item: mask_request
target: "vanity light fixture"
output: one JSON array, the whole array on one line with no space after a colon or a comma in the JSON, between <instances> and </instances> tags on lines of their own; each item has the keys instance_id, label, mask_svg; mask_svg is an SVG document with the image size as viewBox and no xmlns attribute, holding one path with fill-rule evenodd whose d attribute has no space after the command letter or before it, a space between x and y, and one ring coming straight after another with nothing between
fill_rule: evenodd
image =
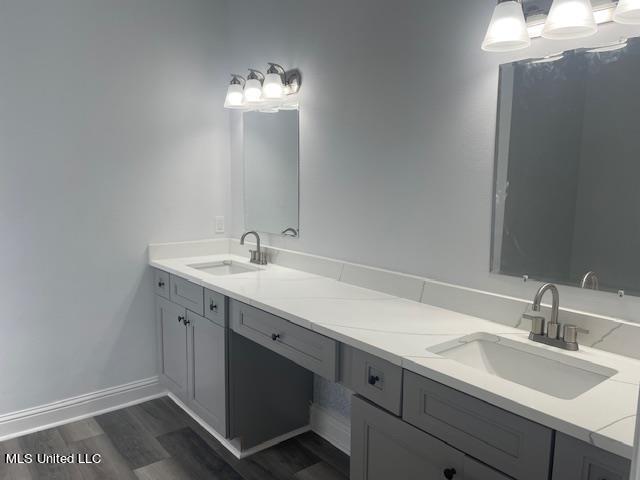
<instances>
[{"instance_id":1,"label":"vanity light fixture","mask_svg":"<svg viewBox=\"0 0 640 480\"><path fill-rule=\"evenodd\" d=\"M554 0L542 32L543 38L561 40L587 37L596 33L598 29L592 6L590 0Z\"/></svg>"},{"instance_id":2,"label":"vanity light fixture","mask_svg":"<svg viewBox=\"0 0 640 480\"><path fill-rule=\"evenodd\" d=\"M260 71L253 69L249 69L249 75L246 82L244 90L244 96L246 103L258 103L262 98L262 90L263 82L265 77Z\"/></svg>"},{"instance_id":3,"label":"vanity light fixture","mask_svg":"<svg viewBox=\"0 0 640 480\"><path fill-rule=\"evenodd\" d=\"M640 0L611 0L604 4L600 3L594 8L590 0L553 0L548 16L545 11L524 11L525 0L498 0L482 46L483 50L491 52L505 52L523 49L530 45L532 39L540 37L562 40L587 37L594 34L598 31L598 25L613 22L624 24L640 25ZM522 26L523 21L526 29L526 36L523 32Z\"/></svg>"},{"instance_id":4,"label":"vanity light fixture","mask_svg":"<svg viewBox=\"0 0 640 480\"><path fill-rule=\"evenodd\" d=\"M275 113L281 110L297 110L299 105L298 96L300 85L300 75L297 70L287 71L280 65L275 63L268 63L268 68L266 76L256 69L249 69L249 74L246 80L239 75L233 73L231 83L228 88L227 95L224 106L231 109L237 109L245 111L257 111L265 113Z\"/></svg>"},{"instance_id":5,"label":"vanity light fixture","mask_svg":"<svg viewBox=\"0 0 640 480\"><path fill-rule=\"evenodd\" d=\"M285 75L285 71L283 67L274 63L268 63L269 67L263 85L263 95L265 99L281 99L284 95L285 85L283 79Z\"/></svg>"},{"instance_id":6,"label":"vanity light fixture","mask_svg":"<svg viewBox=\"0 0 640 480\"><path fill-rule=\"evenodd\" d=\"M529 35L522 5L520 1L512 0L501 0L496 6L484 40L482 44L482 49L489 52L503 52L517 50L529 47L531 43Z\"/></svg>"},{"instance_id":7,"label":"vanity light fixture","mask_svg":"<svg viewBox=\"0 0 640 480\"><path fill-rule=\"evenodd\" d=\"M232 79L230 84L228 88L224 106L231 109L239 109L244 107L244 84L246 83L245 78L241 76L236 74L232 74Z\"/></svg>"},{"instance_id":8,"label":"vanity light fixture","mask_svg":"<svg viewBox=\"0 0 640 480\"><path fill-rule=\"evenodd\" d=\"M614 21L618 23L636 25L640 24L640 0L620 0L613 16Z\"/></svg>"}]
</instances>

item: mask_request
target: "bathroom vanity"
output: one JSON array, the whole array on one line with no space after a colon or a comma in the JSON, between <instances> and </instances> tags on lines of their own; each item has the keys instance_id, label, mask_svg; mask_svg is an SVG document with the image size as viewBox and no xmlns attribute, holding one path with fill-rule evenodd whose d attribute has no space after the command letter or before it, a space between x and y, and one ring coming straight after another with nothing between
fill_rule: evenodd
<instances>
[{"instance_id":1,"label":"bathroom vanity","mask_svg":"<svg viewBox=\"0 0 640 480\"><path fill-rule=\"evenodd\" d=\"M578 345L584 328L559 323L559 289L548 283L537 292L530 316L518 298L503 299L515 309L509 324L490 321L499 308L459 313L425 304L437 295L414 277L313 257L292 259L293 252L272 250L270 254L289 254L289 269L275 262L267 265L257 232L249 231L257 240L251 264L227 243L227 251L216 253L178 248L151 258L156 291L159 367L165 387L221 436L240 456L309 429L314 374L353 391L351 417L351 479L360 480L466 479L471 480L626 480L629 475L639 383L640 360ZM634 146L618 148L620 132L633 127L633 121L620 125L595 111L615 88L593 88L603 80L615 85L634 75L640 43L633 39L625 53L609 57L578 49L550 61L525 60L501 67L493 214L492 273L615 292L621 297L638 290L635 250L620 257L621 245L634 250L637 225L632 222L637 177L621 167L636 159L620 153L638 151ZM243 204L245 229L285 236L299 237L299 122L297 110L272 113L245 111L243 118ZM619 168L610 168L611 155L593 155L591 130L611 132ZM480 309L500 296L464 289L465 301ZM623 324L605 327L591 323L599 335L589 343L596 346ZM550 289L553 298L550 320L545 326L542 297ZM628 212L614 229L610 224L610 211ZM635 104L625 101L610 112L634 111ZM596 195L606 209L599 209L586 192ZM349 283L348 278L360 278L360 287ZM540 195L541 178L549 191ZM395 288L377 289L390 282Z\"/></svg>"},{"instance_id":2,"label":"bathroom vanity","mask_svg":"<svg viewBox=\"0 0 640 480\"><path fill-rule=\"evenodd\" d=\"M606 361L589 364L576 353L557 353L550 347L533 345L521 330L435 308L272 264L258 269L240 257L222 256L152 260L157 307L159 368L165 387L240 452L247 452L268 441L286 438L308 429L314 374L341 384L353 392L351 426L351 476L353 480L440 478L459 480L626 479L631 466L628 458L590 444L591 428L565 412L580 411L586 422L585 402L597 407L600 398L619 396L622 389L633 404L637 385L625 378L625 372L610 368ZM499 383L491 384L485 375L474 376L473 369L463 364L475 354L467 348L482 349L481 355L506 355L513 350L522 356L521 373L534 376L538 359L543 370L552 367L578 378L576 385L564 387L570 377L558 377L558 384L536 392L538 378L511 384L511 391L501 389L510 373L499 371ZM367 341L366 329L358 329L356 317L369 316L372 331L384 322L394 330L394 313L379 306L396 305L403 310L395 328L407 335L386 340L388 347L376 339ZM405 349L403 342L424 338L424 359L408 355L402 360L396 352ZM413 325L414 335L407 329L408 311L421 323ZM309 299L327 299L324 309L313 308ZM443 336L441 316L451 323L449 334ZM347 317L353 319L352 327L335 327ZM525 398L534 402L547 398L534 410ZM611 409L622 400L611 398ZM590 351L589 362L599 358Z\"/></svg>"}]
</instances>

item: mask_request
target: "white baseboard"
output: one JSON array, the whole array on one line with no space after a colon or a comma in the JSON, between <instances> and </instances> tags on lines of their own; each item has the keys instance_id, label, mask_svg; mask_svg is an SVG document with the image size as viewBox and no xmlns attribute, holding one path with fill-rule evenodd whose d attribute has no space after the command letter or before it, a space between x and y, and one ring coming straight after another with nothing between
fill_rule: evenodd
<instances>
[{"instance_id":1,"label":"white baseboard","mask_svg":"<svg viewBox=\"0 0 640 480\"><path fill-rule=\"evenodd\" d=\"M311 404L311 430L348 455L350 455L350 450L351 432L349 420L345 418L339 417L333 414L328 410L316 404Z\"/></svg>"},{"instance_id":2,"label":"white baseboard","mask_svg":"<svg viewBox=\"0 0 640 480\"><path fill-rule=\"evenodd\" d=\"M169 392L168 395L174 402L190 416L202 427L219 442L231 453L238 459L242 459L266 449L311 430L311 426L305 426L277 437L254 447L243 451L239 450L232 440L226 439L211 427L182 401L172 393Z\"/></svg>"},{"instance_id":3,"label":"white baseboard","mask_svg":"<svg viewBox=\"0 0 640 480\"><path fill-rule=\"evenodd\" d=\"M347 419L337 417L328 410L315 404L310 406L310 425L287 433L250 449L241 452L233 443L216 432L178 398L160 385L158 376L105 389L40 406L6 414L0 416L0 442L32 433L52 428L127 407L167 395L237 458L244 458L311 430L348 455L350 454L350 426Z\"/></svg>"},{"instance_id":4,"label":"white baseboard","mask_svg":"<svg viewBox=\"0 0 640 480\"><path fill-rule=\"evenodd\" d=\"M14 412L0 416L0 441L2 441L69 423L123 408L166 395L165 389L160 385L158 376L149 378L101 390L36 407Z\"/></svg>"}]
</instances>

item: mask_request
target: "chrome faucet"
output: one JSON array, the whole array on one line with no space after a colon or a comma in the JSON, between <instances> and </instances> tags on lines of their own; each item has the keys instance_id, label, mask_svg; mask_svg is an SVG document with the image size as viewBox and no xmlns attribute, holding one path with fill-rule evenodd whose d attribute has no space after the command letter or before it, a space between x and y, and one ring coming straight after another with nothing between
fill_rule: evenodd
<instances>
[{"instance_id":1,"label":"chrome faucet","mask_svg":"<svg viewBox=\"0 0 640 480\"><path fill-rule=\"evenodd\" d=\"M262 265L267 265L267 259L266 252L261 250L261 243L259 235L256 231L248 231L242 235L240 241L240 245L244 245L247 235L254 235L256 239L256 250L250 250L251 257L250 262L255 264Z\"/></svg>"},{"instance_id":2,"label":"chrome faucet","mask_svg":"<svg viewBox=\"0 0 640 480\"><path fill-rule=\"evenodd\" d=\"M540 287L535 296L533 302L532 310L535 312L540 312L542 299L547 290L552 292L552 307L550 320L545 328L546 319L542 316L533 316L525 314L524 317L532 321L532 325L529 337L530 340L552 346L576 352L579 348L577 337L578 332L589 333L588 330L584 330L572 325L565 325L563 329L559 322L559 293L558 289L554 284L546 283Z\"/></svg>"},{"instance_id":3,"label":"chrome faucet","mask_svg":"<svg viewBox=\"0 0 640 480\"><path fill-rule=\"evenodd\" d=\"M559 292L556 286L550 283L546 283L540 287L535 296L533 302L532 310L535 312L540 312L542 299L544 295L547 291L551 291L552 295L552 308L550 320L547 326L547 336L557 339L559 331L559 324L558 320L559 314Z\"/></svg>"}]
</instances>

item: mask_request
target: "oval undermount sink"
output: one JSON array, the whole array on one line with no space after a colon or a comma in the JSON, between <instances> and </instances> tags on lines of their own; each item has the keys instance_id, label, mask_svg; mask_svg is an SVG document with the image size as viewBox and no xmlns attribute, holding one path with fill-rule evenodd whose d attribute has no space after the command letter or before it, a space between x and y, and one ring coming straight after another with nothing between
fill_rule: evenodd
<instances>
[{"instance_id":1,"label":"oval undermount sink","mask_svg":"<svg viewBox=\"0 0 640 480\"><path fill-rule=\"evenodd\" d=\"M573 399L590 390L618 373L616 370L558 352L552 351L502 337L485 333L476 333L471 335L430 348L429 351L477 370L561 399Z\"/></svg>"},{"instance_id":2,"label":"oval undermount sink","mask_svg":"<svg viewBox=\"0 0 640 480\"><path fill-rule=\"evenodd\" d=\"M222 261L203 264L193 264L188 266L197 270L214 275L221 276L231 275L259 271L263 269L251 266L247 264L235 262L231 260L226 260Z\"/></svg>"}]
</instances>

